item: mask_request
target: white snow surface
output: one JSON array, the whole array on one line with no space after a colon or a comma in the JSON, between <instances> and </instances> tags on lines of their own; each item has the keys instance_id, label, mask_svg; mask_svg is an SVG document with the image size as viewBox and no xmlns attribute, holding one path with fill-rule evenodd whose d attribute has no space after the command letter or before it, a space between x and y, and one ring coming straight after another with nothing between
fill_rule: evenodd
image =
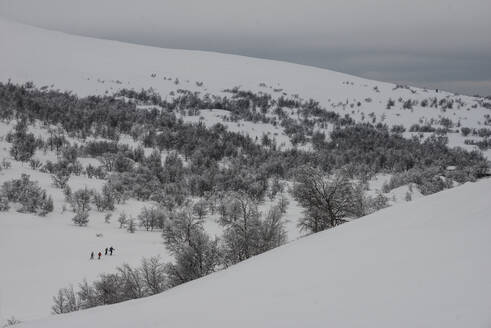
<instances>
[{"instance_id":1,"label":"white snow surface","mask_svg":"<svg viewBox=\"0 0 491 328\"><path fill-rule=\"evenodd\" d=\"M394 206L339 227L304 238L256 257L225 270L186 284L152 297L48 318L23 324L18 327L52 328L103 327L214 327L454 327L489 327L491 323L491 263L488 258L491 247L491 205L489 201L490 179L470 183L411 202Z\"/></svg>"}]
</instances>

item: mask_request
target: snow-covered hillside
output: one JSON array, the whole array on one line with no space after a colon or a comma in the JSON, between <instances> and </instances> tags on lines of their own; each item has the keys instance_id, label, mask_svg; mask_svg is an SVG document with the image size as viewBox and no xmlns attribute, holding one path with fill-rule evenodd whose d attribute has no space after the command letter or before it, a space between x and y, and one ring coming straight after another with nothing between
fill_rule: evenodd
<instances>
[{"instance_id":1,"label":"snow-covered hillside","mask_svg":"<svg viewBox=\"0 0 491 328\"><path fill-rule=\"evenodd\" d=\"M112 95L109 104L101 102L101 112L124 113L124 105L138 113L155 112L174 115L185 122L194 124L191 133L180 138L190 144L209 139L189 137L202 125L210 130L220 122L231 132L250 136L251 144L280 157L293 147L312 156L314 130L324 132L328 140L335 124L321 115L334 112L340 120L349 115L349 122L367 122L372 124L403 125L393 134L424 139L438 133L447 135L450 145L472 150L478 148L465 140L475 142L490 138L477 135L480 128L491 134L491 100L368 80L328 70L282 62L206 52L164 49L70 35L0 19L0 83L11 81L16 87L0 96L0 110L16 112L2 117L0 124L0 186L27 173L53 200L54 210L42 217L32 213L19 213L20 204L13 202L0 213L0 325L11 315L25 322L49 316L53 297L58 289L87 279L90 283L102 273L111 273L122 264L138 265L142 258L158 255L166 263L174 260L163 243L162 230L147 231L141 226L135 234L122 229L116 218L123 212L137 221L143 207L162 207L166 199L129 197L128 202L117 203L114 210L91 208L89 226L79 227L72 223L75 208L63 190L52 182L57 170L46 170L48 162L64 162L63 146L75 151L81 171L68 173L68 185L74 190L85 188L99 193L112 174L129 172L148 164L131 159L131 167L118 171L105 167L106 153L91 156L84 148L91 142L113 142L118 146L113 155L122 154L125 145L129 148L124 160L140 147L144 158L156 151L163 164L170 153L177 156L184 169L209 163L193 155L212 151L207 146L185 155L181 149L146 140L147 133L166 141L168 129L120 116L128 128L124 131L111 127L112 135L103 129L106 121L87 123L84 116L64 109L73 105L79 114L85 113L84 100L68 100L59 93L50 99L48 90L65 90L80 96ZM428 197L429 191L410 179L404 180L401 175L416 163L404 158L408 166L370 171L363 192L371 196L382 196L394 207L279 249L205 278L168 291L159 296L31 323L40 327L115 326L226 326L377 326L469 326L491 324L485 310L490 308L490 267L486 256L490 249L490 205L486 202L491 183L487 180ZM275 176L277 167L264 165L268 170L266 187L271 189L273 176L286 188L279 193L258 201L259 211L265 214L283 195L288 203L284 214L287 241L296 240L305 233L296 227L305 210L292 195L292 175ZM34 115L27 128L37 143L31 162L14 160L12 153L13 141L6 136L20 123L18 114L28 108L33 115L41 108L46 112L80 118L68 129L65 121L50 120ZM464 180L452 174L459 156L444 159L433 149L418 161L427 161L428 176L419 175L417 181L429 180L443 189L474 179L472 166L464 163L458 169ZM230 144L239 150L236 156L222 154L211 162L221 174L230 167L240 169L226 173L244 178L244 186L255 185L257 172L241 170L243 145ZM223 97L212 107L167 106L184 94L201 99ZM241 116L229 107L214 107L220 101L233 98L237 90L253 96L241 98L245 115ZM222 237L224 227L218 223L219 213L213 212L206 216L203 229L212 237ZM162 97L157 104L128 96L129 90L142 90ZM114 256L90 262L88 254L111 246L117 248ZM62 136L66 142L57 150L47 146L50 136ZM28 96L32 88L18 84L32 82L44 96L34 100ZM153 193L177 194L180 189L163 189L163 183ZM408 131L413 124L432 128L432 132ZM88 165L104 170L102 177L88 174ZM258 96L268 95L265 107L255 106ZM289 170L306 163L283 160ZM304 134L302 141L293 142L295 127ZM190 204L206 196L188 193ZM405 157L406 148L390 158ZM400 177L389 188L388 183L397 173ZM216 145L229 138L218 135ZM266 136L274 140L269 145L261 139ZM74 126L88 126L81 134ZM138 180L142 185L156 187L145 180ZM282 107L280 98L293 103ZM310 112L304 109L313 103L315 108ZM483 153L491 159L491 148ZM105 216L111 214L113 219L106 223ZM382 161L388 151L382 147ZM210 178L212 188L219 184ZM466 137L462 127L470 128ZM202 142L209 146L215 139ZM112 94L124 89L126 93Z\"/></svg>"},{"instance_id":2,"label":"snow-covered hillside","mask_svg":"<svg viewBox=\"0 0 491 328\"><path fill-rule=\"evenodd\" d=\"M276 97L297 95L304 99L314 99L327 109L352 116L357 121L381 122L390 125L401 124L408 128L414 123L438 126L442 118L449 118L454 124L476 129L482 128L489 117L491 110L482 106L484 99L451 94L446 92L408 87L397 87L393 84L369 80L323 69L282 62L206 52L164 49L70 35L59 32L45 30L0 19L0 43L3 49L0 64L0 81L11 79L14 83L33 82L39 87L46 86L74 92L81 95L112 93L123 88L138 90L152 88L165 97L179 89L197 91L203 94L223 94L223 90L235 87L256 92L269 93ZM421 106L421 102L431 98L451 100L453 104L452 108L432 108ZM465 144L457 129L456 137L450 138L451 145L474 148ZM411 109L403 109L403 103L408 101L416 103ZM389 99L396 101L393 108L385 109ZM249 132L245 126L244 131Z\"/></svg>"},{"instance_id":3,"label":"snow-covered hillside","mask_svg":"<svg viewBox=\"0 0 491 328\"><path fill-rule=\"evenodd\" d=\"M11 167L7 169L0 169L0 185L13 178L17 178L26 173L53 197L54 211L45 217L40 217L30 213L18 213L15 205L8 212L0 212L0 256L2 263L0 274L0 322L12 316L24 320L30 320L47 316L51 313L52 297L60 287L71 284L76 285L84 279L91 281L103 273L115 272L115 268L124 264L139 265L143 257L159 256L161 260L170 261L172 258L164 246L160 231L150 232L141 230L132 235L120 227L117 218L123 212L129 217L136 218L144 206L154 206L154 202L131 199L124 204L118 204L112 214L111 222L107 223L104 218L107 213L94 210L90 211L90 222L87 228L76 227L71 220L73 216L70 205L65 202L62 190L53 186L51 174L30 168L28 164L9 159ZM287 225L289 240L296 240L300 234L296 226L302 210L291 197ZM68 184L74 190L86 187L90 189L100 190L105 181L81 176L71 176ZM8 159L10 144L4 141L6 133L13 129L14 124L7 124L0 122L0 159ZM222 230L217 221L218 215L209 215L205 223L206 231L212 235L220 235ZM104 258L100 261L89 261L90 252L103 250L111 246L117 248L114 256ZM56 161L57 157L55 152L44 152L39 150L35 155L35 159ZM46 137L46 130L32 125L30 129L36 136ZM101 165L96 158L80 158L81 162L94 165ZM265 211L271 206L271 202L267 202L260 208Z\"/></svg>"},{"instance_id":4,"label":"snow-covered hillside","mask_svg":"<svg viewBox=\"0 0 491 328\"><path fill-rule=\"evenodd\" d=\"M488 327L491 323L491 264L489 260L491 224L489 194L491 183L489 179L475 183L471 183L403 205L391 207L351 223L305 238L246 261L231 268L181 286L159 295L140 300L63 315L25 324L19 327L106 327L239 327Z\"/></svg>"}]
</instances>

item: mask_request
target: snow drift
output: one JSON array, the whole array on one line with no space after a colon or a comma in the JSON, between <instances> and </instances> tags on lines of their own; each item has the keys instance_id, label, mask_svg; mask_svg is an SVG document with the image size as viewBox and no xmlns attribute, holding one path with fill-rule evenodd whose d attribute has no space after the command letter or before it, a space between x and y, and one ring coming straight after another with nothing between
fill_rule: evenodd
<instances>
[{"instance_id":1,"label":"snow drift","mask_svg":"<svg viewBox=\"0 0 491 328\"><path fill-rule=\"evenodd\" d=\"M300 240L251 259L225 270L149 298L67 314L25 324L20 327L54 328L59 327L241 327L488 327L491 323L491 266L489 258L491 247L491 204L489 200L491 180L484 180L476 183L471 183L405 204L391 207L358 220Z\"/></svg>"}]
</instances>

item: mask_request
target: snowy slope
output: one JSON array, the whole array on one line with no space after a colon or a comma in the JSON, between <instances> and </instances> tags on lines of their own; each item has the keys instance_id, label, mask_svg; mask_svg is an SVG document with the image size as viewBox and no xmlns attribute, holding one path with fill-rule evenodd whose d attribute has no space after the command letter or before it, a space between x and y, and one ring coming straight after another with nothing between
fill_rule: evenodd
<instances>
[{"instance_id":1,"label":"snowy slope","mask_svg":"<svg viewBox=\"0 0 491 328\"><path fill-rule=\"evenodd\" d=\"M14 84L32 81L39 87L47 85L55 89L68 90L81 95L112 93L122 88L153 88L164 97L179 89L224 95L223 89L240 86L242 90L270 93L274 97L299 95L302 99L315 98L327 109L350 115L357 120L372 113L378 122L406 125L427 122L445 117L470 128L481 128L490 110L481 106L481 99L415 88L397 88L392 84L363 79L323 69L281 62L206 52L155 48L70 35L6 21L0 18L0 83L11 79ZM9 212L0 214L0 256L3 260L0 272L0 321L13 315L22 320L29 320L49 315L52 297L58 289L70 283L76 284L84 278L91 280L101 273L113 272L116 266L126 262L136 265L142 258L159 254L165 261L170 260L159 233L138 232L132 235L119 228L116 219L121 211L136 217L144 203L132 201L118 207L110 224L104 223L104 214L92 210L89 228L74 227L70 220L72 214L61 210L63 195L51 185L51 176L31 169L25 164L13 161L13 167L0 172L0 183L27 173L55 198L55 211L44 218L17 213L13 207ZM222 121L230 130L260 138L264 132L273 134L279 145L290 146L290 141L280 127L262 123ZM367 223L346 242L341 242L342 237L328 237L330 247L312 257L337 256L332 260L348 266L341 256L352 255L347 248L350 244L358 245L357 236L373 230ZM410 110L404 109L398 99L420 101L429 97L448 98L456 101L454 108L446 110L417 106ZM288 296L289 281L297 281L296 286L309 279L295 280L295 275L301 274L304 259L299 255L298 268L289 272L271 286L282 300L282 283ZM219 122L227 115L223 110L203 110L196 116L183 116L184 121L191 122L203 121L207 127ZM88 252L109 246L114 245L118 250L115 257L88 265ZM292 200L287 216L290 240L296 239L298 232L295 226L302 209ZM70 182L73 188L100 188L103 181L74 176ZM463 144L464 138L458 133L449 133L450 144L473 148ZM330 267L323 271L326 279L345 280ZM0 139L0 160L8 157L9 144ZM206 230L213 235L220 229L210 216ZM343 291L329 282L319 290L329 290L326 295ZM0 123L0 138L13 128L11 124ZM56 158L55 154L37 153L36 157L43 160ZM397 101L395 107L390 110L384 109L389 98ZM402 201L407 189L398 189L397 202ZM278 272L289 265L280 256ZM327 254L334 248L344 249L341 255ZM236 294L221 295L238 302ZM47 132L40 130L34 132L36 136ZM104 238L97 238L96 233L103 233ZM175 311L186 311L175 305ZM215 275L228 277L228 272ZM302 255L301 246L294 246ZM353 229L347 226L335 230ZM314 242L301 241L298 245ZM486 152L491 159L491 149Z\"/></svg>"},{"instance_id":2,"label":"snowy slope","mask_svg":"<svg viewBox=\"0 0 491 328\"><path fill-rule=\"evenodd\" d=\"M442 118L450 118L456 125L459 121L463 127L482 128L491 113L490 109L482 107L482 99L439 91L414 88L398 88L393 84L364 79L324 69L276 61L208 52L165 49L71 35L16 23L0 18L0 42L2 49L0 56L0 81L5 82L10 79L15 83L34 82L38 87L45 86L74 92L81 95L112 93L123 88L138 90L152 88L165 97L175 90L182 89L218 95L223 94L223 90L238 86L243 90L268 93L274 97L299 95L303 99L313 98L327 109L352 116L355 120L376 121L390 125L401 124L408 127L414 123L435 125ZM445 98L456 102L453 108L444 110L415 105L413 109L403 109L402 103L407 100L418 101L435 97L440 100ZM463 146L463 139L458 133L451 139L451 145ZM386 110L388 99L396 100L396 104L392 109ZM241 128L246 133L250 133L246 126ZM486 153L491 158L491 149ZM284 142L280 136L278 144ZM474 147L465 145L466 149Z\"/></svg>"},{"instance_id":3,"label":"snowy slope","mask_svg":"<svg viewBox=\"0 0 491 328\"><path fill-rule=\"evenodd\" d=\"M60 89L74 91L80 95L97 94L115 91L122 88L153 88L165 96L171 91L186 89L217 94L227 88L238 86L244 89L280 95L284 92L288 95L296 94L305 99L314 98L326 107L350 113L351 109L341 105L347 102L360 101L365 114L372 112L382 116L388 97L419 100L432 96L460 99L465 103L465 108L457 113L446 113L453 119L461 118L469 126L473 127L489 110L478 106L472 110L472 115L463 111L476 103L476 97L458 96L446 92L414 88L408 89L403 88L395 89L393 84L369 80L324 69L276 61L208 52L165 49L71 35L7 21L0 18L0 43L3 49L0 64L0 81L11 79L16 83L32 81L39 86L53 86ZM410 121L415 122L421 117L427 119L438 117L439 111L419 108L401 114L394 111L385 113L387 122L394 123ZM204 82L201 87L195 82ZM179 79L179 84L175 84L175 79Z\"/></svg>"},{"instance_id":4,"label":"snowy slope","mask_svg":"<svg viewBox=\"0 0 491 328\"><path fill-rule=\"evenodd\" d=\"M14 178L18 179L21 174L27 174L53 197L54 211L45 217L40 217L34 214L17 212L15 204L8 212L0 212L0 316L0 327L4 320L13 316L23 320L27 320L48 316L51 310L52 297L62 285L77 284L84 279L91 281L103 272L114 272L116 267L125 263L139 265L143 257L160 256L164 261L171 258L163 245L160 233L148 233L142 230L132 235L124 229L120 229L117 220L119 213L124 212L130 216L136 217L143 206L148 205L132 199L125 204L120 204L112 214L112 222L108 224L104 222L105 213L93 209L90 213L90 222L88 227L78 227L72 224L71 219L73 215L70 205L64 201L64 196L61 190L53 186L50 174L31 169L28 164L11 160L12 168L0 170L0 185ZM92 189L101 190L105 181L97 179L90 179L85 176L72 176L68 182L73 191L85 187ZM0 159L9 158L8 150L11 146L3 140L8 131L12 130L12 125L0 122ZM113 245L117 250L115 254L100 261L89 261L89 252L102 250ZM56 153L50 152L44 153L39 149L34 158L56 161ZM37 136L42 134L42 130L31 126L31 131ZM62 211L64 205L68 210Z\"/></svg>"},{"instance_id":5,"label":"snowy slope","mask_svg":"<svg viewBox=\"0 0 491 328\"><path fill-rule=\"evenodd\" d=\"M489 201L490 179L465 185L402 205L391 207L351 223L297 241L244 262L226 270L178 287L162 294L144 299L49 318L19 326L41 328L86 327L279 327L489 327L491 323L491 264L489 257L491 246L491 205Z\"/></svg>"},{"instance_id":6,"label":"snowy slope","mask_svg":"<svg viewBox=\"0 0 491 328\"><path fill-rule=\"evenodd\" d=\"M74 226L71 220L74 215L61 190L53 186L50 174L31 169L28 164L9 159L10 144L4 140L7 132L12 130L15 123L6 124L0 121L0 161L8 158L13 167L6 169L0 169L0 185L14 178L18 179L21 174L27 174L52 196L54 201L54 211L43 217L28 213L17 213L15 204L8 212L0 212L0 306L0 327L7 318L14 316L21 320L30 320L48 316L51 312L52 298L59 288L72 284L76 286L84 279L92 281L101 274L115 272L116 268L125 263L135 266L139 265L143 257L159 256L161 260L166 262L174 260L163 244L160 231L148 232L141 228L134 234L130 234L124 229L120 229L117 219L121 212L136 218L143 207L155 206L157 204L150 201L144 202L131 199L124 204L117 204L110 223L105 223L104 216L109 212L98 212L93 205L90 214L90 221L87 227ZM73 191L86 187L100 191L105 181L97 179L90 179L84 175L77 176L72 175L68 183ZM291 203L288 209L288 237L293 240L299 237L300 233L295 225L303 210L289 197ZM221 235L223 229L217 222L218 215L208 215L205 224L206 231L212 236ZM104 258L100 261L89 261L89 255L91 251L97 252L113 245L116 249L114 256ZM38 150L35 155L35 159L56 161L57 156L54 152ZM46 131L37 125L32 125L29 131L46 139ZM96 158L79 158L83 162L100 165ZM260 209L266 211L272 204L268 201Z\"/></svg>"}]
</instances>

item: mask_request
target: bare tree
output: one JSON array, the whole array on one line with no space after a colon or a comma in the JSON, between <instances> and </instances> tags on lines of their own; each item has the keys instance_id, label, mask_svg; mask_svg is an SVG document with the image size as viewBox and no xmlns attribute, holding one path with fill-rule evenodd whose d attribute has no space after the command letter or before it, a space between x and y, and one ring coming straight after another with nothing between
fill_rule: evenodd
<instances>
[{"instance_id":1,"label":"bare tree","mask_svg":"<svg viewBox=\"0 0 491 328\"><path fill-rule=\"evenodd\" d=\"M283 215L280 205L273 205L269 210L264 219L261 223L261 227L260 231L261 241L259 249L260 252L264 252L279 246L287 242L287 234L282 217Z\"/></svg>"},{"instance_id":2,"label":"bare tree","mask_svg":"<svg viewBox=\"0 0 491 328\"><path fill-rule=\"evenodd\" d=\"M145 296L145 288L140 269L133 268L127 264L123 264L123 265L117 268L119 278L121 282L121 287L120 291L125 299L133 299L140 298Z\"/></svg>"},{"instance_id":3,"label":"bare tree","mask_svg":"<svg viewBox=\"0 0 491 328\"><path fill-rule=\"evenodd\" d=\"M52 310L54 314L58 314L71 312L76 311L80 309L79 301L74 291L73 286L67 288L63 288L59 290L57 296L53 297L54 305L52 306Z\"/></svg>"},{"instance_id":4,"label":"bare tree","mask_svg":"<svg viewBox=\"0 0 491 328\"><path fill-rule=\"evenodd\" d=\"M192 215L190 211L186 209L182 209L171 213L169 220L170 223L164 227L163 234L164 242L167 248L174 254L178 253L183 247L188 246L192 243L192 239L194 234L203 229L203 220L200 220L197 216Z\"/></svg>"},{"instance_id":5,"label":"bare tree","mask_svg":"<svg viewBox=\"0 0 491 328\"><path fill-rule=\"evenodd\" d=\"M347 221L349 217L353 216L353 198L355 191L353 186L347 177L341 172L337 172L330 176L323 175L319 170L309 167L303 167L297 172L296 179L296 184L293 190L293 194L295 198L305 209L305 217L300 220L299 227L304 230L314 233L339 225Z\"/></svg>"},{"instance_id":6,"label":"bare tree","mask_svg":"<svg viewBox=\"0 0 491 328\"><path fill-rule=\"evenodd\" d=\"M203 226L203 221L193 215L187 210L181 210L171 216L170 223L164 229L163 235L165 244L169 250L175 257L175 263L168 264L165 269L168 276L170 286L175 286L188 281L202 277L215 271L220 263L220 251L218 245L218 239L211 239L205 232Z\"/></svg>"},{"instance_id":7,"label":"bare tree","mask_svg":"<svg viewBox=\"0 0 491 328\"><path fill-rule=\"evenodd\" d=\"M251 198L244 194L240 193L236 193L228 197L226 209L220 220L220 224L225 227L223 238L224 240L224 260L226 265L234 264L249 258L257 254L260 242L260 229L261 223L259 219L260 215L256 204Z\"/></svg>"},{"instance_id":8,"label":"bare tree","mask_svg":"<svg viewBox=\"0 0 491 328\"><path fill-rule=\"evenodd\" d=\"M283 214L280 205L275 205L271 208L263 219L261 219L261 214L258 210L257 203L251 198L244 193L233 193L226 201L225 211L220 221L224 229L222 248L223 262L225 266L229 266L276 247L286 242L287 237L282 218Z\"/></svg>"},{"instance_id":9,"label":"bare tree","mask_svg":"<svg viewBox=\"0 0 491 328\"><path fill-rule=\"evenodd\" d=\"M145 228L148 232L149 230L153 231L155 227L156 228L163 229L165 220L166 220L166 215L163 210L155 207L149 207L151 208L144 207L141 212L138 216L139 223L141 227Z\"/></svg>"},{"instance_id":10,"label":"bare tree","mask_svg":"<svg viewBox=\"0 0 491 328\"><path fill-rule=\"evenodd\" d=\"M146 288L146 293L150 295L156 294L161 292L167 289L167 278L165 272L165 266L158 257L152 257L148 259L144 258L142 261L141 272L141 276L145 284Z\"/></svg>"}]
</instances>

